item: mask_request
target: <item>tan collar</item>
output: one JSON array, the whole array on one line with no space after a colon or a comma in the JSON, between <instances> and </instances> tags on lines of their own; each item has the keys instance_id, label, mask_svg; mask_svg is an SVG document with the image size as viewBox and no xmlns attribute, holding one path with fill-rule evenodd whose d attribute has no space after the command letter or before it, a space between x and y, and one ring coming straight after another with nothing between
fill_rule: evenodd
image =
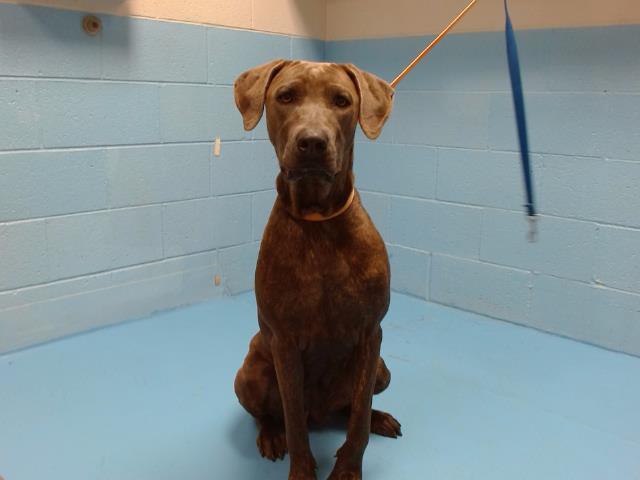
<instances>
[{"instance_id":1,"label":"tan collar","mask_svg":"<svg viewBox=\"0 0 640 480\"><path fill-rule=\"evenodd\" d=\"M326 221L334 218L339 216L348 210L352 204L355 197L355 188L352 188L351 192L345 204L338 210L330 215L326 216L316 212L304 215L300 218L307 221L318 222Z\"/></svg>"}]
</instances>

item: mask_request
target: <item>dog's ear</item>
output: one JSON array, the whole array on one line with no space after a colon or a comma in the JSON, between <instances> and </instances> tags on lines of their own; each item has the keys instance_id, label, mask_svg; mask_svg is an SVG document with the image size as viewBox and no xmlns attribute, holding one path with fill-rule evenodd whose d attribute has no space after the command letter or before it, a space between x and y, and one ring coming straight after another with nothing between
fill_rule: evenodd
<instances>
[{"instance_id":1,"label":"dog's ear","mask_svg":"<svg viewBox=\"0 0 640 480\"><path fill-rule=\"evenodd\" d=\"M392 102L394 90L387 82L370 73L363 71L351 64L345 64L344 67L354 82L359 92L360 98L360 103L359 122L362 129L366 136L370 139L374 139L378 137L392 109Z\"/></svg>"},{"instance_id":2,"label":"dog's ear","mask_svg":"<svg viewBox=\"0 0 640 480\"><path fill-rule=\"evenodd\" d=\"M274 61L258 66L242 73L234 82L234 96L236 105L242 116L245 130L252 130L258 123L262 115L264 106L266 91L271 81L278 72L286 65L287 61L283 60L274 60Z\"/></svg>"}]
</instances>

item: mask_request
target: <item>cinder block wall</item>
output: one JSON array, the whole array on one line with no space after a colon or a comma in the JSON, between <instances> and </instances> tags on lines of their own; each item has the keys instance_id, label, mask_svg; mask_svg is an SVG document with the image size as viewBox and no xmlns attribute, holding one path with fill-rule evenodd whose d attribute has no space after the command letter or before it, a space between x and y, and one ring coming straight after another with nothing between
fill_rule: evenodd
<instances>
[{"instance_id":1,"label":"cinder block wall","mask_svg":"<svg viewBox=\"0 0 640 480\"><path fill-rule=\"evenodd\" d=\"M393 115L379 141L371 144L361 137L356 150L357 181L366 203L390 247L394 289L418 297L554 332L625 352L640 354L640 61L640 26L520 31L518 35L526 97L536 187L541 213L539 242L532 244L526 241L527 224L521 206L524 200L503 33L468 33L449 36L398 88ZM432 36L327 42L326 55L330 61L353 62L390 81Z\"/></svg>"},{"instance_id":2,"label":"cinder block wall","mask_svg":"<svg viewBox=\"0 0 640 480\"><path fill-rule=\"evenodd\" d=\"M275 164L263 124L250 135L243 131L232 100L231 83L238 72L276 56L349 61L390 80L424 44L428 37L326 42L208 26L104 16L104 32L93 39L80 31L80 13L0 3L0 352L164 309L250 289L258 242L274 196ZM378 143L369 143L359 134L357 149L357 180L366 204L390 247L394 290L640 355L640 98L640 26L519 31L536 180L542 214L539 244L525 242L521 178L501 33L471 33L450 36L399 87L393 116ZM303 31L306 25L291 14L264 28ZM347 24L336 22L336 2L328 1L328 31L345 33ZM222 137L222 156L212 156L212 140ZM256 29L244 8L238 25ZM167 12L114 12L171 17ZM534 4L514 1L514 11ZM223 278L220 288L212 285L215 274Z\"/></svg>"},{"instance_id":3,"label":"cinder block wall","mask_svg":"<svg viewBox=\"0 0 640 480\"><path fill-rule=\"evenodd\" d=\"M288 36L170 22L103 16L104 31L94 38L83 33L80 13L45 8L0 4L0 352L76 332L229 293L250 289L258 241L273 198L276 164L263 127L245 133L233 101L232 82L240 71L275 57L323 58L323 42ZM213 156L214 137L222 138L221 157ZM214 286L215 275L222 277L222 286Z\"/></svg>"}]
</instances>

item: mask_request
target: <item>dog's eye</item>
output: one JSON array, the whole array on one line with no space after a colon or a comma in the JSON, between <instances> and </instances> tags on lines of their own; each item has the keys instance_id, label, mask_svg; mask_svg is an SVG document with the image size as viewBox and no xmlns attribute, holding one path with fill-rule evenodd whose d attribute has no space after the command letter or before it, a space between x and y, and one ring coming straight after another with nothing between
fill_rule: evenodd
<instances>
[{"instance_id":1,"label":"dog's eye","mask_svg":"<svg viewBox=\"0 0 640 480\"><path fill-rule=\"evenodd\" d=\"M349 106L350 105L350 101L349 100L346 96L339 94L334 97L334 103L337 107L341 108L345 108Z\"/></svg>"},{"instance_id":2,"label":"dog's eye","mask_svg":"<svg viewBox=\"0 0 640 480\"><path fill-rule=\"evenodd\" d=\"M281 93L277 96L278 103L279 102L285 104L291 103L294 99L294 94L290 91L286 91Z\"/></svg>"}]
</instances>

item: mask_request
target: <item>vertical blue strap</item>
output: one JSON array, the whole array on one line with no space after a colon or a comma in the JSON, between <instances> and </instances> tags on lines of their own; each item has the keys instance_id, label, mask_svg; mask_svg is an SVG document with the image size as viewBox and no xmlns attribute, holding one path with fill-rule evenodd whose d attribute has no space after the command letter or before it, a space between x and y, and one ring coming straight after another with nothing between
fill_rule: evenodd
<instances>
[{"instance_id":1,"label":"vertical blue strap","mask_svg":"<svg viewBox=\"0 0 640 480\"><path fill-rule=\"evenodd\" d=\"M520 147L524 180L526 191L526 204L527 214L531 217L535 216L536 212L532 181L526 121L524 100L516 40L507 5L507 0L504 0L506 23L506 41L507 53L512 89L519 141Z\"/></svg>"}]
</instances>

